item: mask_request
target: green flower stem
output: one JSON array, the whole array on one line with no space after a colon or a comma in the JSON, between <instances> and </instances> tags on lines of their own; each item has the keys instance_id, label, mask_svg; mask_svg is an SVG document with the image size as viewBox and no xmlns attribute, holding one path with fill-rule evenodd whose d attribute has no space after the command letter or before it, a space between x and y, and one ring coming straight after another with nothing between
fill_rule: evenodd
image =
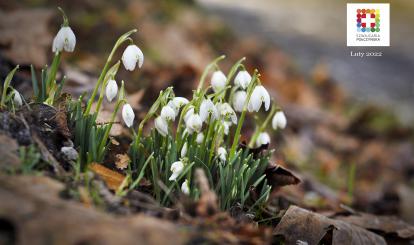
<instances>
[{"instance_id":1,"label":"green flower stem","mask_svg":"<svg viewBox=\"0 0 414 245\"><path fill-rule=\"evenodd\" d=\"M65 13L61 7L58 7L58 9L62 14L63 20L63 24L61 25L65 27L69 26L69 22L67 17Z\"/></svg>"},{"instance_id":2,"label":"green flower stem","mask_svg":"<svg viewBox=\"0 0 414 245\"><path fill-rule=\"evenodd\" d=\"M108 70L114 54L120 45L124 42L128 40L132 40L128 37L137 31L138 30L134 29L124 34L118 39L109 55L102 71L95 86L95 87L89 100L86 108L84 112L84 115L88 115L90 112L92 104L96 96L98 90L105 77Z\"/></svg>"},{"instance_id":3,"label":"green flower stem","mask_svg":"<svg viewBox=\"0 0 414 245\"><path fill-rule=\"evenodd\" d=\"M271 110L270 112L261 126L256 128L255 132L251 138L249 143L248 145L251 149L254 145L254 143L257 139L260 133L264 131L275 113L276 113L277 109L277 107L273 105Z\"/></svg>"},{"instance_id":4,"label":"green flower stem","mask_svg":"<svg viewBox=\"0 0 414 245\"><path fill-rule=\"evenodd\" d=\"M244 104L242 113L238 122L238 125L234 136L233 141L230 152L229 157L229 159L232 159L235 153L239 142L241 129L246 115L247 108L251 95L256 84L256 80L258 79L259 75L257 72L257 70L255 70L252 80L252 81L249 85L247 92L248 95L246 100Z\"/></svg>"},{"instance_id":5,"label":"green flower stem","mask_svg":"<svg viewBox=\"0 0 414 245\"><path fill-rule=\"evenodd\" d=\"M212 62L209 64L207 66L203 72L201 77L200 80L199 84L197 88L196 93L199 94L202 89L204 85L205 79L209 71L217 65L217 63L225 58L225 55L221 55Z\"/></svg>"},{"instance_id":6,"label":"green flower stem","mask_svg":"<svg viewBox=\"0 0 414 245\"><path fill-rule=\"evenodd\" d=\"M46 88L46 94L49 95L49 93L51 90L52 83L55 81L57 72L60 62L61 56L61 52L56 52L51 66L50 71L47 77Z\"/></svg>"},{"instance_id":7,"label":"green flower stem","mask_svg":"<svg viewBox=\"0 0 414 245\"><path fill-rule=\"evenodd\" d=\"M227 76L226 85L228 85L233 78L238 69L243 66L242 62L243 62L247 59L244 57L240 59L239 59L232 67L229 72ZM223 95L224 99L226 96L227 88L224 92L224 97Z\"/></svg>"},{"instance_id":8,"label":"green flower stem","mask_svg":"<svg viewBox=\"0 0 414 245\"><path fill-rule=\"evenodd\" d=\"M120 65L120 61L119 60L116 64L109 69L103 81L103 86L102 84L101 89L97 104L95 112L98 113L99 113L100 108L104 97L106 87L110 79L113 79L117 72Z\"/></svg>"}]
</instances>

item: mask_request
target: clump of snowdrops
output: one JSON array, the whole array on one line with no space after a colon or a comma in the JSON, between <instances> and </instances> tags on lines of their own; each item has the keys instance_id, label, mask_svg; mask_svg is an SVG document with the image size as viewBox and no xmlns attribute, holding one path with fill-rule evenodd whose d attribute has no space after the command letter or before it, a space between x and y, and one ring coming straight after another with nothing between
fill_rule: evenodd
<instances>
[{"instance_id":1,"label":"clump of snowdrops","mask_svg":"<svg viewBox=\"0 0 414 245\"><path fill-rule=\"evenodd\" d=\"M118 85L116 76L122 60L124 68L130 71L142 66L144 61L143 53L130 37L137 30L131 30L118 39L109 55L91 95L83 94L76 100L68 102L68 120L74 128L74 143L79 154L76 167L78 172L85 171L90 162L102 162L107 152L110 131L120 109L124 123L132 132L132 142L128 153L131 160L126 171L127 177L116 194L123 195L129 191L138 188L143 177L152 182L153 195L161 204L168 205L172 204L175 196L181 193L195 199L199 198L200 193L194 182L194 171L198 168L203 168L212 188L217 194L221 208L225 210L237 205L250 210L261 206L266 202L271 189L267 182L265 174L272 151L263 151L259 154L253 154L250 149L270 144L271 137L267 132L270 125L276 130L286 128L286 116L272 100L266 88L262 85L258 71L248 72L243 65L244 57L236 62L226 75L220 70L219 63L225 56L220 56L205 68L191 99L176 96L172 87L167 88L161 92L143 119L135 126L135 115L131 105L127 104L123 81ZM35 102L45 103L53 106L59 98L65 77L57 84L56 75L63 51L73 52L76 44L76 38L63 11L63 24L53 41L54 58L50 68L45 67L41 73L41 79L39 83L32 67L32 77ZM22 106L22 97L10 84L16 67L5 80L0 106L13 108ZM116 103L110 121L104 125L95 123L105 96L109 103ZM256 121L257 126L247 145L243 145L240 140L244 122L247 116L253 117ZM115 53L121 46L126 46L120 61L115 59ZM149 133L144 134L143 129L146 124L153 125ZM206 82L210 74L210 84ZM94 102L96 106L92 109Z\"/></svg>"}]
</instances>

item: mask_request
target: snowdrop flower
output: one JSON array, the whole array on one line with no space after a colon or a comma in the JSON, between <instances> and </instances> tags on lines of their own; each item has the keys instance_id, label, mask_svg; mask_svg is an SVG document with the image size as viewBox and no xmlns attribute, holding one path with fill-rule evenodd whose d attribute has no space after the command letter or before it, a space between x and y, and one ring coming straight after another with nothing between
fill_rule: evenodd
<instances>
[{"instance_id":1,"label":"snowdrop flower","mask_svg":"<svg viewBox=\"0 0 414 245\"><path fill-rule=\"evenodd\" d=\"M175 161L171 166L170 171L172 171L172 175L170 176L169 180L172 181L176 180L178 176L182 173L184 169L184 165L183 162L179 161Z\"/></svg>"},{"instance_id":2,"label":"snowdrop flower","mask_svg":"<svg viewBox=\"0 0 414 245\"><path fill-rule=\"evenodd\" d=\"M287 120L283 111L279 111L273 116L272 123L272 128L276 130L278 128L283 129L285 128L287 124Z\"/></svg>"},{"instance_id":3,"label":"snowdrop flower","mask_svg":"<svg viewBox=\"0 0 414 245\"><path fill-rule=\"evenodd\" d=\"M166 120L161 117L163 116L159 116L155 119L154 124L156 129L161 135L165 137L168 133L168 124Z\"/></svg>"},{"instance_id":4,"label":"snowdrop flower","mask_svg":"<svg viewBox=\"0 0 414 245\"><path fill-rule=\"evenodd\" d=\"M188 180L186 180L182 183L181 187L181 191L186 195L189 195L190 193Z\"/></svg>"},{"instance_id":5,"label":"snowdrop flower","mask_svg":"<svg viewBox=\"0 0 414 245\"><path fill-rule=\"evenodd\" d=\"M225 160L226 162L227 152L225 149L226 148L220 147L219 147L217 151L218 156L220 160L224 162Z\"/></svg>"},{"instance_id":6,"label":"snowdrop flower","mask_svg":"<svg viewBox=\"0 0 414 245\"><path fill-rule=\"evenodd\" d=\"M73 52L76 44L76 37L74 33L70 27L68 26L63 26L58 32L54 38L52 46L52 51L55 53L64 50L67 52Z\"/></svg>"},{"instance_id":7,"label":"snowdrop flower","mask_svg":"<svg viewBox=\"0 0 414 245\"><path fill-rule=\"evenodd\" d=\"M184 120L187 124L188 119L194 114L194 108L193 106L189 106L191 107L189 108L184 116Z\"/></svg>"},{"instance_id":8,"label":"snowdrop flower","mask_svg":"<svg viewBox=\"0 0 414 245\"><path fill-rule=\"evenodd\" d=\"M106 88L106 97L109 102L111 102L116 96L118 91L118 87L116 81L111 79L112 80L109 80L107 85Z\"/></svg>"},{"instance_id":9,"label":"snowdrop flower","mask_svg":"<svg viewBox=\"0 0 414 245\"><path fill-rule=\"evenodd\" d=\"M186 156L187 152L187 141L183 146L181 150L181 158L184 158Z\"/></svg>"},{"instance_id":10,"label":"snowdrop flower","mask_svg":"<svg viewBox=\"0 0 414 245\"><path fill-rule=\"evenodd\" d=\"M227 103L221 103L217 105L217 107L218 111L221 117L226 120L226 119L230 118L232 123L235 124L237 124L237 116L235 112L231 106Z\"/></svg>"},{"instance_id":11,"label":"snowdrop flower","mask_svg":"<svg viewBox=\"0 0 414 245\"><path fill-rule=\"evenodd\" d=\"M210 99L204 99L201 104L200 107L200 116L202 121L205 122L209 115L211 115L211 120L214 120L218 118L218 112L216 107Z\"/></svg>"},{"instance_id":12,"label":"snowdrop flower","mask_svg":"<svg viewBox=\"0 0 414 245\"><path fill-rule=\"evenodd\" d=\"M244 111L243 110L244 105L247 98L247 93L244 91L238 91L234 94L233 99L233 106L235 110L235 111L240 112Z\"/></svg>"},{"instance_id":13,"label":"snowdrop flower","mask_svg":"<svg viewBox=\"0 0 414 245\"><path fill-rule=\"evenodd\" d=\"M122 61L124 66L126 70L132 71L135 69L136 65L137 61L138 62L138 66L140 69L144 61L144 57L143 53L138 47L138 46L132 44L128 46L123 53L122 57Z\"/></svg>"},{"instance_id":14,"label":"snowdrop flower","mask_svg":"<svg viewBox=\"0 0 414 245\"><path fill-rule=\"evenodd\" d=\"M13 99L15 105L19 107L22 106L23 102L22 104L22 99L20 93L16 90L14 90L14 94Z\"/></svg>"},{"instance_id":15,"label":"snowdrop flower","mask_svg":"<svg viewBox=\"0 0 414 245\"><path fill-rule=\"evenodd\" d=\"M122 112L122 117L124 121L127 126L127 127L131 127L133 124L134 119L135 115L132 108L129 104L125 104L123 107Z\"/></svg>"},{"instance_id":16,"label":"snowdrop flower","mask_svg":"<svg viewBox=\"0 0 414 245\"><path fill-rule=\"evenodd\" d=\"M165 106L161 109L161 115L160 113L161 118L168 122L169 121L174 121L176 116L176 113L174 109L167 105Z\"/></svg>"},{"instance_id":17,"label":"snowdrop flower","mask_svg":"<svg viewBox=\"0 0 414 245\"><path fill-rule=\"evenodd\" d=\"M230 127L232 123L227 121L223 121L222 125L224 130L223 131L225 135L228 135Z\"/></svg>"},{"instance_id":18,"label":"snowdrop flower","mask_svg":"<svg viewBox=\"0 0 414 245\"><path fill-rule=\"evenodd\" d=\"M261 132L257 138L256 143L256 144L258 147L262 145L265 145L270 143L270 137L268 133L264 132L262 132L262 134Z\"/></svg>"},{"instance_id":19,"label":"snowdrop flower","mask_svg":"<svg viewBox=\"0 0 414 245\"><path fill-rule=\"evenodd\" d=\"M200 132L200 131L202 127L202 122L201 117L197 114L192 114L188 119L186 122L186 128L189 134L191 134L194 132Z\"/></svg>"},{"instance_id":20,"label":"snowdrop flower","mask_svg":"<svg viewBox=\"0 0 414 245\"><path fill-rule=\"evenodd\" d=\"M200 144L203 143L204 137L204 135L201 131L199 134L198 132L196 139L196 143Z\"/></svg>"},{"instance_id":21,"label":"snowdrop flower","mask_svg":"<svg viewBox=\"0 0 414 245\"><path fill-rule=\"evenodd\" d=\"M254 112L252 111L258 112L262 104L263 103L264 103L265 109L267 112L270 106L270 96L266 89L261 85L259 85L255 87L252 93L248 104L248 108L249 112Z\"/></svg>"},{"instance_id":22,"label":"snowdrop flower","mask_svg":"<svg viewBox=\"0 0 414 245\"><path fill-rule=\"evenodd\" d=\"M226 85L227 78L226 77L222 71L215 71L212 76L211 80L211 84L214 91L215 92L217 92L223 89Z\"/></svg>"},{"instance_id":23,"label":"snowdrop flower","mask_svg":"<svg viewBox=\"0 0 414 245\"><path fill-rule=\"evenodd\" d=\"M242 89L246 89L250 83L252 79L251 75L246 71L244 70L240 71L239 71L234 80L235 85L242 88Z\"/></svg>"},{"instance_id":24,"label":"snowdrop flower","mask_svg":"<svg viewBox=\"0 0 414 245\"><path fill-rule=\"evenodd\" d=\"M174 106L175 107L179 109L183 106L189 103L188 99L187 99L183 97L176 97L171 100L171 101Z\"/></svg>"}]
</instances>

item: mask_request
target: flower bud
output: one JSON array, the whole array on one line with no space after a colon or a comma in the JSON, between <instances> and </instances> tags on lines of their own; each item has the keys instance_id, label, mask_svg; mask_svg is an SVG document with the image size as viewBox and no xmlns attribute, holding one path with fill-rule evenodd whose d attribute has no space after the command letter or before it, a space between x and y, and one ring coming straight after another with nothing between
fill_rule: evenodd
<instances>
[{"instance_id":1,"label":"flower bud","mask_svg":"<svg viewBox=\"0 0 414 245\"><path fill-rule=\"evenodd\" d=\"M144 57L143 53L138 47L138 46L132 44L128 46L123 53L122 57L122 61L126 70L132 71L135 69L136 65L137 61L138 62L138 66L140 69L144 61Z\"/></svg>"},{"instance_id":2,"label":"flower bud","mask_svg":"<svg viewBox=\"0 0 414 245\"><path fill-rule=\"evenodd\" d=\"M125 104L123 107L122 112L122 117L127 127L131 127L133 124L135 115L132 108L129 104Z\"/></svg>"},{"instance_id":3,"label":"flower bud","mask_svg":"<svg viewBox=\"0 0 414 245\"><path fill-rule=\"evenodd\" d=\"M188 119L186 122L186 128L189 134L191 134L194 132L200 132L202 127L202 122L201 117L197 114L192 114Z\"/></svg>"},{"instance_id":4,"label":"flower bud","mask_svg":"<svg viewBox=\"0 0 414 245\"><path fill-rule=\"evenodd\" d=\"M168 125L167 121L160 116L159 116L155 119L154 124L156 129L161 135L165 137L168 133Z\"/></svg>"},{"instance_id":5,"label":"flower bud","mask_svg":"<svg viewBox=\"0 0 414 245\"><path fill-rule=\"evenodd\" d=\"M243 71L239 71L234 80L235 85L242 88L242 89L246 89L250 83L252 79L251 75L246 71L244 69Z\"/></svg>"},{"instance_id":6,"label":"flower bud","mask_svg":"<svg viewBox=\"0 0 414 245\"><path fill-rule=\"evenodd\" d=\"M67 52L73 52L76 44L76 37L74 33L70 27L68 26L63 26L58 32L55 37L53 41L52 47L52 51L56 53L61 51L64 50Z\"/></svg>"},{"instance_id":7,"label":"flower bud","mask_svg":"<svg viewBox=\"0 0 414 245\"><path fill-rule=\"evenodd\" d=\"M111 102L116 96L118 91L118 87L116 81L111 79L112 80L109 80L107 85L106 88L106 97L109 102Z\"/></svg>"},{"instance_id":8,"label":"flower bud","mask_svg":"<svg viewBox=\"0 0 414 245\"><path fill-rule=\"evenodd\" d=\"M238 91L234 94L233 101L233 106L235 110L235 111L240 112L244 111L243 110L244 105L247 98L247 93L244 91Z\"/></svg>"},{"instance_id":9,"label":"flower bud","mask_svg":"<svg viewBox=\"0 0 414 245\"><path fill-rule=\"evenodd\" d=\"M268 133L264 132L262 132L262 134L261 132L257 138L256 143L256 145L259 147L263 145L270 144L270 137Z\"/></svg>"},{"instance_id":10,"label":"flower bud","mask_svg":"<svg viewBox=\"0 0 414 245\"><path fill-rule=\"evenodd\" d=\"M23 102L22 104L22 99L20 93L16 90L14 90L14 94L13 98L14 104L18 107L22 106Z\"/></svg>"},{"instance_id":11,"label":"flower bud","mask_svg":"<svg viewBox=\"0 0 414 245\"><path fill-rule=\"evenodd\" d=\"M189 185L188 180L186 180L182 183L181 187L181 191L186 195L189 195L190 193Z\"/></svg>"},{"instance_id":12,"label":"flower bud","mask_svg":"<svg viewBox=\"0 0 414 245\"><path fill-rule=\"evenodd\" d=\"M211 81L211 85L214 91L214 92L218 92L223 89L226 85L226 84L227 79L223 72L219 71L215 71L212 76Z\"/></svg>"},{"instance_id":13,"label":"flower bud","mask_svg":"<svg viewBox=\"0 0 414 245\"><path fill-rule=\"evenodd\" d=\"M203 143L204 137L204 135L201 131L199 134L198 132L196 139L196 143L200 144Z\"/></svg>"},{"instance_id":14,"label":"flower bud","mask_svg":"<svg viewBox=\"0 0 414 245\"><path fill-rule=\"evenodd\" d=\"M273 116L272 123L272 128L276 130L278 128L283 129L285 128L287 124L287 120L283 111L279 111Z\"/></svg>"},{"instance_id":15,"label":"flower bud","mask_svg":"<svg viewBox=\"0 0 414 245\"><path fill-rule=\"evenodd\" d=\"M187 152L187 141L183 146L181 150L181 158L184 158L186 156Z\"/></svg>"}]
</instances>

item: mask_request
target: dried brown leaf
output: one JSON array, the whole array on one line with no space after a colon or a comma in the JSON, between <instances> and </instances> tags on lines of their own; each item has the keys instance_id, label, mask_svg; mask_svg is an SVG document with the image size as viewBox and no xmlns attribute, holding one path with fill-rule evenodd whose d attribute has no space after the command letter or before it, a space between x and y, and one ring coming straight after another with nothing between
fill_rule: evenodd
<instances>
[{"instance_id":1,"label":"dried brown leaf","mask_svg":"<svg viewBox=\"0 0 414 245\"><path fill-rule=\"evenodd\" d=\"M298 184L302 181L297 177L290 171L278 165L269 165L265 172L269 185L271 185L273 190L288 185L294 185Z\"/></svg>"},{"instance_id":2,"label":"dried brown leaf","mask_svg":"<svg viewBox=\"0 0 414 245\"><path fill-rule=\"evenodd\" d=\"M103 179L107 185L109 189L113 190L117 190L124 180L125 176L119 173L107 168L102 165L98 163L92 163L89 168Z\"/></svg>"},{"instance_id":3,"label":"dried brown leaf","mask_svg":"<svg viewBox=\"0 0 414 245\"><path fill-rule=\"evenodd\" d=\"M284 238L285 244L298 244L298 241L306 242L308 244L319 244L323 240L329 244L346 244L363 245L376 244L374 245L386 244L384 238L374 233L359 227L340 220L334 220L320 214L309 211L293 205L292 204L274 230L274 236L281 236Z\"/></svg>"}]
</instances>

